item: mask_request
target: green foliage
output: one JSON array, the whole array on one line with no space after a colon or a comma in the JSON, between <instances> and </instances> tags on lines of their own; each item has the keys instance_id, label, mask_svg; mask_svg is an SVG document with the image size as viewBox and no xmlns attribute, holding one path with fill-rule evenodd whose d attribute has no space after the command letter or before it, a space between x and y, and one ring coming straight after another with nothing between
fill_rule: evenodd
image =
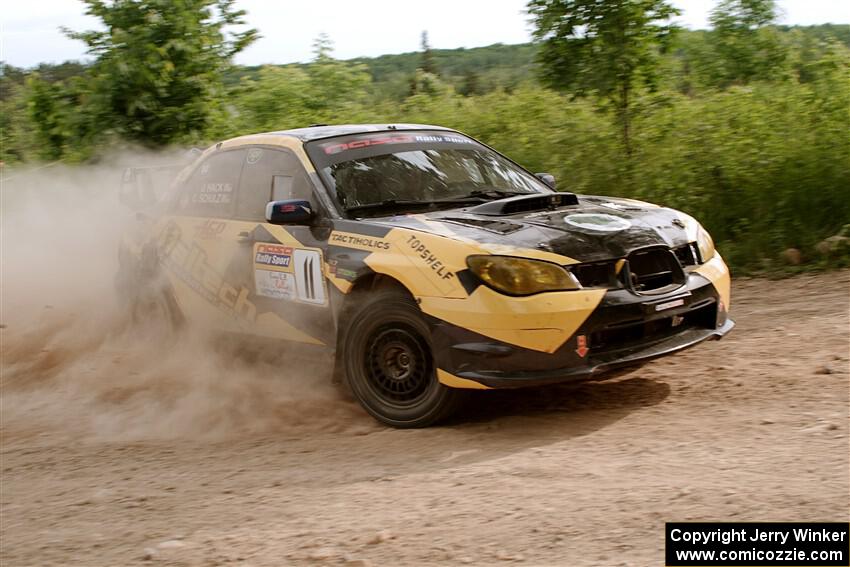
<instances>
[{"instance_id":1,"label":"green foliage","mask_svg":"<svg viewBox=\"0 0 850 567\"><path fill-rule=\"evenodd\" d=\"M333 59L331 43L326 36L319 36L314 45L314 61L307 66L263 66L255 78L244 77L240 83L230 90L211 128L207 133L212 139L225 137L247 132L270 131L302 127L315 123L333 122L354 112L368 102L370 78L364 66L352 65Z\"/></svg>"},{"instance_id":2,"label":"green foliage","mask_svg":"<svg viewBox=\"0 0 850 567\"><path fill-rule=\"evenodd\" d=\"M449 50L430 49L431 56L437 69L441 80L451 85L458 91L462 91L470 73L477 75L477 89L482 94L502 89L510 89L534 77L535 67L536 47L531 44L508 45L496 44L489 46L471 49L462 48ZM422 67L422 52L386 55L373 58L358 58L351 61L366 66L375 84L381 85L380 91L389 98L400 100L409 95L409 79L416 69Z\"/></svg>"},{"instance_id":3,"label":"green foliage","mask_svg":"<svg viewBox=\"0 0 850 567\"><path fill-rule=\"evenodd\" d=\"M86 0L87 14L100 18L106 29L101 31L65 32L71 37L85 42L96 61L90 71L93 90L113 125L124 137L152 145L162 145L183 139L204 130L208 124L210 104L214 97L222 72L232 57L257 38L255 29L228 34L226 28L242 24L243 11L232 9L233 0L118 0L108 3L102 0Z\"/></svg>"},{"instance_id":4,"label":"green foliage","mask_svg":"<svg viewBox=\"0 0 850 567\"><path fill-rule=\"evenodd\" d=\"M776 17L775 0L722 0L711 13L711 21L713 25L713 53L716 57L717 66L714 70L714 82L720 86L726 86L732 84L746 84L754 80L771 80L780 71L786 58L786 53L778 31L773 25Z\"/></svg>"},{"instance_id":5,"label":"green foliage","mask_svg":"<svg viewBox=\"0 0 850 567\"><path fill-rule=\"evenodd\" d=\"M658 48L666 46L674 28L668 21L680 12L665 0L619 0L604 2L593 0L530 0L528 7L535 23L535 36L541 43L539 55L545 84L579 95L592 94L614 106L621 129L623 144L627 153L632 153L630 126L634 93L640 83L654 88L657 77L655 73L658 60Z\"/></svg>"},{"instance_id":6,"label":"green foliage","mask_svg":"<svg viewBox=\"0 0 850 567\"><path fill-rule=\"evenodd\" d=\"M88 90L88 84L80 77L73 77L64 81L58 81L52 84L42 79L38 73L33 73L27 78L25 94L23 100L31 129L27 136L31 138L35 158L51 161L61 159L71 162L78 162L89 158L98 148L98 138L101 143L108 139L108 134L97 127L102 117L97 113L98 106L90 102L91 94Z\"/></svg>"},{"instance_id":7,"label":"green foliage","mask_svg":"<svg viewBox=\"0 0 850 567\"><path fill-rule=\"evenodd\" d=\"M795 247L814 257L814 248L820 240L836 233L850 218L850 140L847 136L849 99L846 76L832 76L830 88L762 83L715 94L698 100L679 96L667 106L650 111L634 125L640 136L629 177L627 195L683 209L700 219L712 233L722 250L736 266L757 266L761 259L777 257L784 248Z\"/></svg>"},{"instance_id":8,"label":"green foliage","mask_svg":"<svg viewBox=\"0 0 850 567\"><path fill-rule=\"evenodd\" d=\"M26 95L24 85L26 74L23 70L0 62L0 160L5 166L26 160L25 149L32 145L26 138Z\"/></svg>"},{"instance_id":9,"label":"green foliage","mask_svg":"<svg viewBox=\"0 0 850 567\"><path fill-rule=\"evenodd\" d=\"M233 69L226 62L233 45L210 60L210 75L191 64L163 74L167 62L184 64L170 49L150 51L153 29L137 30L143 46L128 53L126 62L105 54L90 66L73 63L40 66L37 71L4 66L0 75L0 158L7 164L38 159L76 161L91 159L127 137L154 145L175 142L212 142L242 134L300 127L315 123L415 122L447 125L479 138L531 170L554 173L561 189L580 193L630 196L682 209L702 220L735 270L761 269L780 257L784 248L799 248L811 266L848 264L847 255L838 256L839 236L850 217L850 26L822 26L784 29L762 24L764 16L742 26L732 25L726 40L719 30L679 32L665 52L654 39L639 45L650 66L636 68L629 99L632 154L626 160L622 150L622 122L601 111L597 100L575 96L602 92L596 82L568 82L555 91L535 80L536 45L495 45L477 49L430 50L440 76L422 69L422 52L347 61L334 60L330 39L321 35L314 45L314 58L310 63ZM781 60L770 72L728 74L735 67L718 52L723 41L764 31L778 35ZM115 100L144 102L131 113L115 110ZM761 48L742 56L748 61L763 61ZM133 0L140 5L162 6L152 0ZM135 84L139 93L131 93L120 82ZM201 93L200 98L181 98L186 93Z\"/></svg>"}]
</instances>

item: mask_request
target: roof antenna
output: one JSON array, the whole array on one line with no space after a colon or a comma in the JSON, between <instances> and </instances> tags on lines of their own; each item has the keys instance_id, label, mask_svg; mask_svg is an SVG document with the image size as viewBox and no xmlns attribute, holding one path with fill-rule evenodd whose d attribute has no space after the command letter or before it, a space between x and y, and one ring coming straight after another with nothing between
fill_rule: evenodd
<instances>
[{"instance_id":1,"label":"roof antenna","mask_svg":"<svg viewBox=\"0 0 850 567\"><path fill-rule=\"evenodd\" d=\"M387 125L387 129L390 130L396 130L397 128L397 126L393 125L389 124L391 125Z\"/></svg>"}]
</instances>

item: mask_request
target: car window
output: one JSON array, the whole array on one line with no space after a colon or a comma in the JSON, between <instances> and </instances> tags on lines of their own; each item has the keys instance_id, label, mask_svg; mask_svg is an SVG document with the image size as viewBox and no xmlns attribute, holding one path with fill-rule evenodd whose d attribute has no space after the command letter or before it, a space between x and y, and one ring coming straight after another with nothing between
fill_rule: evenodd
<instances>
[{"instance_id":1,"label":"car window","mask_svg":"<svg viewBox=\"0 0 850 567\"><path fill-rule=\"evenodd\" d=\"M249 220L265 220L265 208L270 200L303 199L313 202L312 189L300 160L290 151L261 147L248 148L239 188L236 213L237 218Z\"/></svg>"},{"instance_id":2,"label":"car window","mask_svg":"<svg viewBox=\"0 0 850 567\"><path fill-rule=\"evenodd\" d=\"M230 217L234 211L236 189L238 185L246 151L242 149L221 152L214 154L206 159L196 168L183 187L176 205L176 209L180 214L226 218Z\"/></svg>"}]
</instances>

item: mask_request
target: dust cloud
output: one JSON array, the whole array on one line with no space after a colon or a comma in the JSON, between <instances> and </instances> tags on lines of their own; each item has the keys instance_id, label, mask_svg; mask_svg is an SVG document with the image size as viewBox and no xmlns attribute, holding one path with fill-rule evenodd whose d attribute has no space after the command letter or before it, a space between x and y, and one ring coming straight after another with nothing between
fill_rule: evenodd
<instances>
[{"instance_id":1,"label":"dust cloud","mask_svg":"<svg viewBox=\"0 0 850 567\"><path fill-rule=\"evenodd\" d=\"M77 440L137 440L167 438L226 438L242 434L296 435L318 429L336 431L374 427L370 419L331 382L327 357L310 357L283 345L273 353L255 351L188 326L175 334L133 323L126 305L119 300L114 287L121 234L135 226L134 212L119 202L118 195L123 168L177 163L183 155L136 152L114 156L95 165L47 167L33 170L5 172L2 187L2 271L0 275L0 351L0 405L3 442L58 433Z\"/></svg>"}]
</instances>

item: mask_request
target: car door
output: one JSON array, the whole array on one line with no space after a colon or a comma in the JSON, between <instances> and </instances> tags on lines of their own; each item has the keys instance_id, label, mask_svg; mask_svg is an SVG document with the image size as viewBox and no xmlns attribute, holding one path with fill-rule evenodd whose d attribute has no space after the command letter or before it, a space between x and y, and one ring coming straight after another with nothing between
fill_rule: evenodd
<instances>
[{"instance_id":1,"label":"car door","mask_svg":"<svg viewBox=\"0 0 850 567\"><path fill-rule=\"evenodd\" d=\"M166 214L157 226L157 254L181 312L189 320L206 328L240 331L250 328L256 318L256 311L250 300L251 291L250 284L243 276L228 270L232 259L240 249L237 243L238 228L233 224L237 190L247 150L242 148L214 152L199 163L176 193Z\"/></svg>"},{"instance_id":2,"label":"car door","mask_svg":"<svg viewBox=\"0 0 850 567\"><path fill-rule=\"evenodd\" d=\"M252 293L249 297L257 309L256 334L314 344L334 345L335 330L324 266L329 229L318 226L271 225L265 219L266 204L274 200L296 199L309 200L317 211L320 204L313 193L313 186L299 159L288 149L265 146L248 147L242 170L233 222L238 228L238 238L243 251L239 256L239 267L234 269L247 274Z\"/></svg>"}]
</instances>

